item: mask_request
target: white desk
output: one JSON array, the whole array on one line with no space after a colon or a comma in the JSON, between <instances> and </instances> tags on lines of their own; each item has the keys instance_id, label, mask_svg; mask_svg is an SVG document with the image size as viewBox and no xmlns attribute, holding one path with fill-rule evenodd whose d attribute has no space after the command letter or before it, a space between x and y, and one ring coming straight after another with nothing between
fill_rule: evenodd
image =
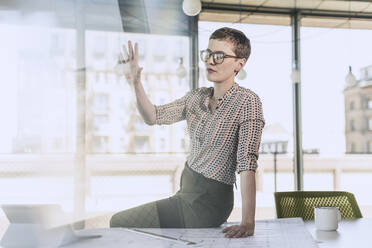
<instances>
[{"instance_id":1,"label":"white desk","mask_svg":"<svg viewBox=\"0 0 372 248\"><path fill-rule=\"evenodd\" d=\"M256 226L255 235L250 237L234 239L225 238L222 232L223 226L218 228L186 229L156 229L152 228L148 229L138 229L139 231L120 228L89 230L82 230L79 234L101 234L103 238L87 240L77 243L68 245L63 247L70 248L91 248L99 247L114 248L118 247L135 248L149 247L156 248L183 248L187 247L192 248L239 248L243 247L256 248L318 248L317 244L308 231L300 218L290 219L260 220L256 222ZM170 236L174 239L172 241L168 240ZM149 233L156 234L156 236L152 235L150 237ZM147 234L142 233L147 231ZM163 238L168 236L168 239Z\"/></svg>"},{"instance_id":2,"label":"white desk","mask_svg":"<svg viewBox=\"0 0 372 248\"><path fill-rule=\"evenodd\" d=\"M356 220L344 220L339 223L338 231L329 232L321 231L316 231L315 225L313 221L309 222L304 222L306 227L310 232L313 237L317 241L319 248L370 248L372 247L372 218L363 218Z\"/></svg>"},{"instance_id":3,"label":"white desk","mask_svg":"<svg viewBox=\"0 0 372 248\"><path fill-rule=\"evenodd\" d=\"M196 245L187 245L175 242L170 242L160 238L156 238L138 233L134 232L128 233L129 231L121 228L107 229L84 230L76 232L79 234L98 234L103 235L102 238L85 240L67 245L66 248L71 248L118 247L134 247L132 248L147 247L178 248L187 247L208 247L212 248L221 247L225 248L240 247L256 247L268 248L275 247L284 247L282 240L290 241L286 247L299 247L303 248L308 247L331 248L372 248L372 218L363 218L357 220L341 222L337 231L331 232L317 231L313 221L302 224L302 228L296 223L292 223L288 222L285 227L281 227L268 221L257 221L255 236L241 239L220 239L224 236L220 232L222 227L215 229L211 228L199 229L179 229L175 231L164 229L150 230L153 232L176 237L178 234L183 233L182 238L189 240L190 237L198 240L204 240ZM294 237L298 237L295 242L291 241ZM282 220L275 220L274 222L279 222ZM263 242L262 237L266 237ZM255 240L261 242L251 242ZM308 242L310 238L311 242Z\"/></svg>"}]
</instances>

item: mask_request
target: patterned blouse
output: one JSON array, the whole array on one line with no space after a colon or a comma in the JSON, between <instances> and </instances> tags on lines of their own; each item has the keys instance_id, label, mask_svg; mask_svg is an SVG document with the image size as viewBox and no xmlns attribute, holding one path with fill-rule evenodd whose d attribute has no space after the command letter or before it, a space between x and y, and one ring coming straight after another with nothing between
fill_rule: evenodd
<instances>
[{"instance_id":1,"label":"patterned blouse","mask_svg":"<svg viewBox=\"0 0 372 248\"><path fill-rule=\"evenodd\" d=\"M235 172L239 172L246 170L256 171L259 147L261 139L262 130L265 124L262 109L262 104L258 96L252 91L235 84L226 92L222 98L218 100L217 106L215 111L211 112L208 106L214 90L213 86L208 88L204 87L188 92L185 96L170 103L159 106L155 105L156 113L156 124L160 125L164 124L168 125L186 119L191 142L191 146L190 153L187 158L187 163L190 168L208 178L213 179L226 184L234 185L236 179Z\"/></svg>"}]
</instances>

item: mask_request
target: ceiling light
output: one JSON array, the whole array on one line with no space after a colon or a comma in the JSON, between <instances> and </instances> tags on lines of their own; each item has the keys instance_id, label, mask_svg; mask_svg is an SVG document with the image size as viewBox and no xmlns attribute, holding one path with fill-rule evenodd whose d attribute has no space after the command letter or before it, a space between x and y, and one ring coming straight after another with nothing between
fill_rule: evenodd
<instances>
[{"instance_id":1,"label":"ceiling light","mask_svg":"<svg viewBox=\"0 0 372 248\"><path fill-rule=\"evenodd\" d=\"M199 14L201 10L201 1L199 0L184 0L183 3L182 7L185 14L189 16L195 16Z\"/></svg>"}]
</instances>

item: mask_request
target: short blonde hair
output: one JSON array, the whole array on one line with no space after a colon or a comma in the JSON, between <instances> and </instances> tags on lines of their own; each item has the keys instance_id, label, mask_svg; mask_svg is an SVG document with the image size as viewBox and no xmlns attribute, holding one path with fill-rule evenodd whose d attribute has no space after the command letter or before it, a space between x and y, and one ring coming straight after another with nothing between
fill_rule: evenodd
<instances>
[{"instance_id":1,"label":"short blonde hair","mask_svg":"<svg viewBox=\"0 0 372 248\"><path fill-rule=\"evenodd\" d=\"M223 27L223 28L218 29L212 33L209 39L224 40L232 42L234 46L234 52L237 57L242 58L248 59L251 53L251 49L250 40L246 37L244 33L239 30L227 27Z\"/></svg>"}]
</instances>

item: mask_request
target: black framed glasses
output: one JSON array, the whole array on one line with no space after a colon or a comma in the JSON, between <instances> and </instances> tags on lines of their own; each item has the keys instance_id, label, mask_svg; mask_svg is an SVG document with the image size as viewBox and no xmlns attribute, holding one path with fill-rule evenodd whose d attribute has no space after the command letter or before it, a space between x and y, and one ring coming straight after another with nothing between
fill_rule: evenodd
<instances>
[{"instance_id":1,"label":"black framed glasses","mask_svg":"<svg viewBox=\"0 0 372 248\"><path fill-rule=\"evenodd\" d=\"M224 59L227 58L240 58L240 57L229 55L228 55L221 51L217 51L213 52L209 49L204 50L200 51L200 57L203 62L207 62L210 57L212 56L212 57L214 64L219 64L223 63Z\"/></svg>"}]
</instances>

